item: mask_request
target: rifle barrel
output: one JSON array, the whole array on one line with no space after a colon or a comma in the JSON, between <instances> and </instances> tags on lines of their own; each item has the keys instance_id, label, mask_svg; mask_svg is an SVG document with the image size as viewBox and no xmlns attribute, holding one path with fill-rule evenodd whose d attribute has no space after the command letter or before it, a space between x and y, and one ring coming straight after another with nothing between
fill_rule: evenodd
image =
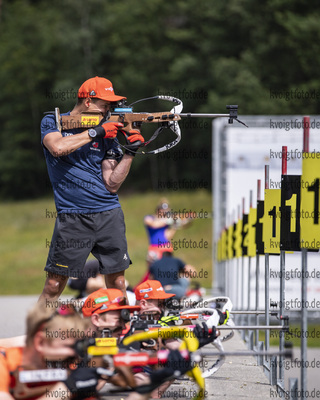
<instances>
[{"instance_id":1,"label":"rifle barrel","mask_svg":"<svg viewBox=\"0 0 320 400\"><path fill-rule=\"evenodd\" d=\"M286 330L287 327L286 326L278 325L262 325L236 326L226 325L222 325L215 328L218 330Z\"/></svg>"},{"instance_id":2,"label":"rifle barrel","mask_svg":"<svg viewBox=\"0 0 320 400\"><path fill-rule=\"evenodd\" d=\"M211 114L193 113L179 113L180 117L194 118L209 118L226 117L230 117L230 114Z\"/></svg>"},{"instance_id":3,"label":"rifle barrel","mask_svg":"<svg viewBox=\"0 0 320 400\"><path fill-rule=\"evenodd\" d=\"M265 311L261 310L257 310L257 311L254 310L250 311L246 310L240 311L242 310L237 310L235 311L231 311L230 314L239 314L256 315L265 315ZM278 312L274 311L269 311L269 314L273 316L277 316L278 314Z\"/></svg>"},{"instance_id":4,"label":"rifle barrel","mask_svg":"<svg viewBox=\"0 0 320 400\"><path fill-rule=\"evenodd\" d=\"M203 356L245 356L243 357L250 356L284 356L290 358L292 357L292 349L287 349L283 351L257 351L251 350L253 351L247 350L249 351L232 351L220 352L213 350L200 349L196 354L200 354L203 358Z\"/></svg>"}]
</instances>

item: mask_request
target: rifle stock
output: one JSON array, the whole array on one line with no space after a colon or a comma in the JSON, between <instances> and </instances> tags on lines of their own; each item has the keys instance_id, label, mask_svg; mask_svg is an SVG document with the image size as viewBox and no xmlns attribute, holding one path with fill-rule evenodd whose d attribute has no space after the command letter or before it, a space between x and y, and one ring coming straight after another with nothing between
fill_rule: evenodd
<instances>
[{"instance_id":1,"label":"rifle stock","mask_svg":"<svg viewBox=\"0 0 320 400\"><path fill-rule=\"evenodd\" d=\"M180 115L167 112L145 113L133 113L129 111L124 112L117 112L111 113L110 117L106 119L109 122L122 122L125 126L121 129L128 133L133 129L140 129L143 123L163 123L177 121L181 120ZM83 113L75 115L61 115L61 127L62 131L73 129L87 129L92 128L98 125L104 117L102 113Z\"/></svg>"}]
</instances>

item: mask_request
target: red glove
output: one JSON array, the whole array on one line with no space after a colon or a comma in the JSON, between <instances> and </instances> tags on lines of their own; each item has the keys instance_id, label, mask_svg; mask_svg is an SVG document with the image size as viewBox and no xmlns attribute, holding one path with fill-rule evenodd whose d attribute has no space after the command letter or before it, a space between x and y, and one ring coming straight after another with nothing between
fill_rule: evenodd
<instances>
[{"instance_id":1,"label":"red glove","mask_svg":"<svg viewBox=\"0 0 320 400\"><path fill-rule=\"evenodd\" d=\"M134 156L139 148L145 141L139 130L130 130L128 136L127 132L123 131L122 132L124 135L126 139L126 143L127 143L125 154L128 154Z\"/></svg>"},{"instance_id":2,"label":"red glove","mask_svg":"<svg viewBox=\"0 0 320 400\"><path fill-rule=\"evenodd\" d=\"M89 130L89 135L94 139L94 137L99 138L97 137L102 138L113 139L117 136L118 130L124 126L122 123L116 122L106 122L101 125ZM96 132L96 136L94 136L91 132L90 134L91 130Z\"/></svg>"}]
</instances>

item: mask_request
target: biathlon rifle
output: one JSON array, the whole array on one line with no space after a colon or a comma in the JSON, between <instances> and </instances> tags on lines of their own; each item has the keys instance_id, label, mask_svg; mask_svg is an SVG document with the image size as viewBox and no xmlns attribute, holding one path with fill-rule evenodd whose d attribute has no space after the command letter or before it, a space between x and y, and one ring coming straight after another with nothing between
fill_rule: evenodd
<instances>
[{"instance_id":1,"label":"biathlon rifle","mask_svg":"<svg viewBox=\"0 0 320 400\"><path fill-rule=\"evenodd\" d=\"M173 310L168 310L168 314L159 320L154 319L152 314L147 314L142 318L137 312L132 316L128 315L130 322L130 329L123 341L126 344L126 338L130 333L130 337L138 333L150 333L153 337L140 342L139 349L140 351L147 350L156 350L160 348L164 345L164 340L169 338L163 333L169 332L173 329L190 329L192 332L196 325L192 324L196 320L201 323L211 317L212 326L216 326L225 322L225 315L220 312L220 315L217 310L213 310L214 317L211 312L210 315L204 315L198 310L192 314L188 313L185 316L182 311L178 309L176 302L172 301L177 299L168 299L165 305L169 308L170 306L174 308ZM212 375L223 365L225 359L224 355L219 355L213 362L211 366L202 373L203 379ZM219 337L215 339L212 343L220 354L224 351L222 344L222 341L230 339L233 335L233 331L221 338ZM209 325L208 333L212 335L212 329ZM172 338L177 339L177 337L170 336ZM174 324L175 326L169 325Z\"/></svg>"},{"instance_id":2,"label":"biathlon rifle","mask_svg":"<svg viewBox=\"0 0 320 400\"><path fill-rule=\"evenodd\" d=\"M112 390L112 393L126 391L136 391L140 393L148 393L154 390L166 380L174 379L178 376L175 373L166 379L150 385L137 386L135 382L132 368L137 367L156 366L159 368L166 367L166 363L169 359L170 350L148 351L142 351L138 352L129 350L133 342L138 342L154 340L160 337L171 338L178 338L182 340L179 350L182 357L192 362L188 375L195 380L199 387L199 392L195 399L202 400L204 393L204 380L202 377L201 372L197 364L200 360L199 356L192 355L198 348L199 342L189 329L178 327L170 327L166 328L160 327L158 329L151 331L137 333L124 338L122 344L126 347L120 346L109 346L97 345L96 339L88 339L84 341L80 341L79 353L82 357L86 355L86 362L92 361L98 358L103 361L103 367L112 370L121 371L122 375L125 379L123 383L118 385L121 389Z\"/></svg>"},{"instance_id":3,"label":"biathlon rifle","mask_svg":"<svg viewBox=\"0 0 320 400\"><path fill-rule=\"evenodd\" d=\"M105 338L89 338L80 340L75 343L74 347L78 356L72 362L68 359L64 361L54 362L47 362L47 368L34 370L22 367L18 367L12 374L12 386L9 391L15 399L22 400L33 399L44 395L53 388L56 383L66 380L72 369L79 368L86 368L91 367L95 368L100 378L121 387L135 386L131 371L126 366L118 365L112 361L112 368L100 357L94 357L95 353L101 354L104 348L105 353L112 356L118 353L117 340L114 338L107 337Z\"/></svg>"},{"instance_id":4,"label":"biathlon rifle","mask_svg":"<svg viewBox=\"0 0 320 400\"><path fill-rule=\"evenodd\" d=\"M86 365L90 366L89 361L100 358L102 366L97 367L97 371L101 376L101 378L110 381L121 388L112 390L108 393L128 391L135 391L141 393L149 393L160 385L162 381L154 385L137 386L134 377L133 367L157 366L161 368L168 361L169 351L165 350L150 352L132 352L114 345L110 342L100 341L96 339L82 339L75 344L80 357L85 360ZM128 346L137 341L146 341L160 337L169 338L179 338L183 341L179 350L183 358L191 362L191 370L187 373L198 385L199 391L195 399L199 400L204 398L205 390L205 383L204 378L212 374L214 367L209 368L203 375L198 365L204 356L224 356L233 355L237 356L276 355L283 355L287 357L292 357L292 350L281 352L257 352L253 351L231 352L212 351L204 349L198 351L198 341L187 328L175 327L169 327L151 331L138 333L126 337L123 341L124 346ZM14 372L15 386L11 393L15 399L21 400L38 397L46 393L58 382L64 381L68 375L67 369L23 370L19 368ZM118 381L112 379L116 374L121 375ZM174 379L178 377L174 375L166 379ZM215 364L215 369L220 368Z\"/></svg>"},{"instance_id":5,"label":"biathlon rifle","mask_svg":"<svg viewBox=\"0 0 320 400\"><path fill-rule=\"evenodd\" d=\"M182 113L183 105L181 100L171 96L160 95L138 100L128 106L124 101L119 102L115 108L106 114L89 112L71 116L69 115L60 115L59 107L55 109L56 124L59 132L72 129L87 129L97 126L101 121L120 122L125 126L121 129L127 136L131 130L140 129L144 123L155 123L159 125L149 140L147 140L139 146L142 148L148 146L165 129L169 129L176 135L175 139L166 145L150 151L143 151L138 154L156 154L170 149L177 145L181 139L181 130L179 126L179 121L183 118L212 118L224 117L228 118L229 124L232 124L234 120L246 126L248 126L238 119L238 105L227 105L228 114L189 113ZM156 99L168 101L174 103L174 107L170 111L162 112L133 112L133 105L143 101L152 100Z\"/></svg>"},{"instance_id":6,"label":"biathlon rifle","mask_svg":"<svg viewBox=\"0 0 320 400\"><path fill-rule=\"evenodd\" d=\"M101 379L122 388L131 388L132 391L136 386L132 370L132 366L138 366L153 365L159 361L154 357L148 356L148 353L140 353L133 357L132 352L124 349L120 350L117 344L116 338L111 338L88 338L77 341L74 346L79 358L71 365L66 361L59 362L59 367L33 370L20 367L15 370L12 374L13 379L10 391L15 400L22 400L33 399L44 395L52 390L57 383L64 381L68 378L69 374L74 367L87 368L95 368L97 373ZM164 364L166 360L166 354L161 355Z\"/></svg>"}]
</instances>

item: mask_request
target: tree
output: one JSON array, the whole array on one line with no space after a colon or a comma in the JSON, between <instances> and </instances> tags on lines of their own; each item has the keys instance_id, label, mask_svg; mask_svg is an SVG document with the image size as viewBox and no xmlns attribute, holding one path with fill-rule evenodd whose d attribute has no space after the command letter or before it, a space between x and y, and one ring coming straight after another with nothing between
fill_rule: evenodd
<instances>
[{"instance_id":1,"label":"tree","mask_svg":"<svg viewBox=\"0 0 320 400\"><path fill-rule=\"evenodd\" d=\"M1 39L0 46L0 105L1 138L0 161L0 197L7 198L36 197L50 191L45 164L40 142L39 125L43 112L59 106L62 112L72 108L75 102L77 89L84 80L94 75L110 77L117 93L126 95L129 103L141 98L164 93L180 96L184 103L184 110L192 112L225 112L226 104L239 104L239 114L310 114L319 112L319 80L317 72L320 31L319 21L320 5L314 0L266 0L260 3L253 0L237 0L208 2L200 1L196 4L190 0L168 2L143 0L104 1L100 0L58 0L49 4L45 1L12 0L2 3L0 30ZM123 187L127 190L161 190L159 182L183 180L211 182L211 121L182 121L182 139L180 144L165 155L136 157L129 179ZM166 109L171 104L155 103L142 104L134 110ZM186 158L186 154L200 154L209 153L209 158ZM162 144L170 141L169 132L159 139Z\"/></svg>"}]
</instances>

